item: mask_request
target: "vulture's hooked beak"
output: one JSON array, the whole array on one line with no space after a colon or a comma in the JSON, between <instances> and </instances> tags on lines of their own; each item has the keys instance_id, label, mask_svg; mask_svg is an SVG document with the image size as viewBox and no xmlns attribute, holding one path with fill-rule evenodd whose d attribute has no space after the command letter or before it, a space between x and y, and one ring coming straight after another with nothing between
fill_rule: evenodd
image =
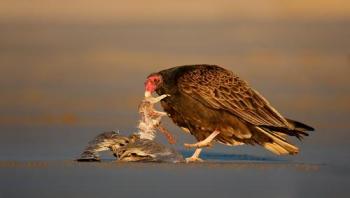
<instances>
[{"instance_id":1,"label":"vulture's hooked beak","mask_svg":"<svg viewBox=\"0 0 350 198\"><path fill-rule=\"evenodd\" d=\"M150 91L145 91L144 96L147 98L151 96L152 95Z\"/></svg>"}]
</instances>

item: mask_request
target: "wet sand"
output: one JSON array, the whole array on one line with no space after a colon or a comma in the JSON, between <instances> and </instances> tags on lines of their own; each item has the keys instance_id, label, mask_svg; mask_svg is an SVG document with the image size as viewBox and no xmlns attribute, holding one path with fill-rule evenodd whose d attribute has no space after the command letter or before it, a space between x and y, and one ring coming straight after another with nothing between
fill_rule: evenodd
<instances>
[{"instance_id":1,"label":"wet sand","mask_svg":"<svg viewBox=\"0 0 350 198\"><path fill-rule=\"evenodd\" d=\"M348 183L348 167L333 167L329 165L279 162L251 162L247 161L227 162L206 162L198 164L173 164L151 163L118 163L111 161L99 163L80 163L72 161L28 161L24 162L6 161L0 161L0 168L1 197L181 197L282 197L333 197L336 193L338 197L346 197L348 191L345 187Z\"/></svg>"}]
</instances>

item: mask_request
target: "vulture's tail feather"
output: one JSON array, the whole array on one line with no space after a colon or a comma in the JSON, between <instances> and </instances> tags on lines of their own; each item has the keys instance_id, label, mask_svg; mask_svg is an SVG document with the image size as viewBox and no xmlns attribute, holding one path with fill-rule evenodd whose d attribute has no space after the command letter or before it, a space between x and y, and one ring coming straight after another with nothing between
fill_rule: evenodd
<instances>
[{"instance_id":1,"label":"vulture's tail feather","mask_svg":"<svg viewBox=\"0 0 350 198\"><path fill-rule=\"evenodd\" d=\"M289 119L286 118L287 121L291 124L293 128L280 127L265 125L261 125L260 127L268 131L273 131L275 135L276 135L277 132L283 140L284 135L283 134L297 137L300 141L304 136L308 136L310 135L306 132L309 131L314 131L314 128L303 123Z\"/></svg>"},{"instance_id":2,"label":"vulture's tail feather","mask_svg":"<svg viewBox=\"0 0 350 198\"><path fill-rule=\"evenodd\" d=\"M259 131L268 137L271 141L261 143L261 145L267 149L268 150L278 155L284 155L288 154L293 155L298 153L299 151L299 149L295 146L290 143L287 142L285 138L281 137L281 135L277 132L267 130L260 127L256 127L258 131Z\"/></svg>"},{"instance_id":3,"label":"vulture's tail feather","mask_svg":"<svg viewBox=\"0 0 350 198\"><path fill-rule=\"evenodd\" d=\"M287 121L293 126L294 126L294 129L300 131L314 131L314 128L305 124L301 122L286 118Z\"/></svg>"}]
</instances>

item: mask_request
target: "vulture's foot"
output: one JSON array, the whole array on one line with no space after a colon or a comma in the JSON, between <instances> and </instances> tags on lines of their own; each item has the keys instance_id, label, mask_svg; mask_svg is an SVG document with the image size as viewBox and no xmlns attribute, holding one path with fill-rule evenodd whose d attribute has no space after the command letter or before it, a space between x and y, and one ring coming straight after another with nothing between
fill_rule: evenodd
<instances>
[{"instance_id":1,"label":"vulture's foot","mask_svg":"<svg viewBox=\"0 0 350 198\"><path fill-rule=\"evenodd\" d=\"M191 157L185 159L186 163L195 162L202 162L204 161L200 158L199 157L200 154L202 149L201 148L197 148L194 153Z\"/></svg>"},{"instance_id":2,"label":"vulture's foot","mask_svg":"<svg viewBox=\"0 0 350 198\"><path fill-rule=\"evenodd\" d=\"M199 162L203 162L203 160L202 159L198 157L195 157L191 156L193 157L185 158L185 162L188 163Z\"/></svg>"},{"instance_id":3,"label":"vulture's foot","mask_svg":"<svg viewBox=\"0 0 350 198\"><path fill-rule=\"evenodd\" d=\"M211 146L211 143L214 138L220 133L220 132L216 130L205 139L196 143L192 144L184 144L185 147L190 148L200 148L207 147Z\"/></svg>"},{"instance_id":4,"label":"vulture's foot","mask_svg":"<svg viewBox=\"0 0 350 198\"><path fill-rule=\"evenodd\" d=\"M207 142L202 141L192 144L184 143L184 147L189 148L198 148L211 147L212 145L212 143L211 142Z\"/></svg>"}]
</instances>

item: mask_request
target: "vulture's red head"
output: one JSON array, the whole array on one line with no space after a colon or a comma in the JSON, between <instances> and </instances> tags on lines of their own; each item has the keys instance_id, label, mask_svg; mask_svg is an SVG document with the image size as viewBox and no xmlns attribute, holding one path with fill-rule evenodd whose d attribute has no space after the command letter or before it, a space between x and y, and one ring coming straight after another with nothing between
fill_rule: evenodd
<instances>
[{"instance_id":1,"label":"vulture's red head","mask_svg":"<svg viewBox=\"0 0 350 198\"><path fill-rule=\"evenodd\" d=\"M151 95L161 84L163 80L162 81L162 76L159 74L152 74L148 76L146 81L145 84L145 97L147 97L151 96Z\"/></svg>"}]
</instances>

